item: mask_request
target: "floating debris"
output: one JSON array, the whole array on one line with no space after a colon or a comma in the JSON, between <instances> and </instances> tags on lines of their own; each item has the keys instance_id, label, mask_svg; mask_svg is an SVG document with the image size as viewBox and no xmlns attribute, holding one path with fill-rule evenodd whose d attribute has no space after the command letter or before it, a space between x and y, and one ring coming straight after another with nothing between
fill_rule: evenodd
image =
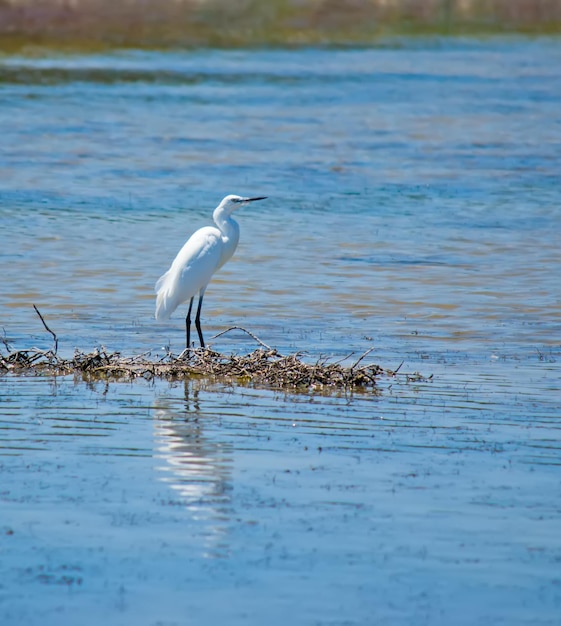
<instances>
[{"instance_id":1,"label":"floating debris","mask_svg":"<svg viewBox=\"0 0 561 626\"><path fill-rule=\"evenodd\" d=\"M313 363L302 361L301 354L281 355L278 351L260 348L247 355L225 355L209 349L194 349L177 356L169 354L159 359L151 359L149 353L127 358L116 352L109 352L99 348L87 354L77 350L72 359L63 359L53 352L34 349L13 351L6 355L0 354L0 373L65 375L78 373L88 379L134 380L141 377L148 380L159 378L177 380L193 377L211 377L217 379L226 379L240 384L263 386L279 389L310 390L337 389L376 389L376 377L385 372L377 364L347 367L321 359Z\"/></svg>"},{"instance_id":2,"label":"floating debris","mask_svg":"<svg viewBox=\"0 0 561 626\"><path fill-rule=\"evenodd\" d=\"M385 370L375 363L362 363L374 348L367 350L349 366L341 363L349 361L354 352L336 362L323 357L312 363L303 360L304 353L283 355L263 342L254 334L241 327L232 327L216 336L235 330L243 331L257 342L260 347L247 355L225 355L207 348L184 350L178 357L169 352L163 356L152 357L150 351L134 356L123 356L118 352L107 352L105 348L98 348L88 354L76 349L73 358L68 359L58 356L58 336L50 329L38 309L34 307L45 329L52 335L54 343L52 350L27 349L13 350L6 338L2 339L8 353L0 354L0 374L63 375L78 374L87 380L132 380L140 378L151 380L157 378L172 380L200 377L233 382L237 384L300 391L360 390L377 393L377 378L381 375L396 376L402 364L394 371ZM423 380L422 375L406 375L408 380Z\"/></svg>"}]
</instances>

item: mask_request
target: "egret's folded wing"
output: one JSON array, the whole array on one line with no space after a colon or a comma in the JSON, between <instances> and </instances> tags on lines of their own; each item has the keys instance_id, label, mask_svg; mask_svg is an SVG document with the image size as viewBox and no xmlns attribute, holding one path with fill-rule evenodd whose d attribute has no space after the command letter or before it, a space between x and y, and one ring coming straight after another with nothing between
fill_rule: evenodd
<instances>
[{"instance_id":1,"label":"egret's folded wing","mask_svg":"<svg viewBox=\"0 0 561 626\"><path fill-rule=\"evenodd\" d=\"M210 282L212 276L220 264L222 240L220 231L213 227L207 227L199 230L187 241L174 260L170 268L156 283L157 298L155 315L157 320L168 319L175 309L182 303L189 300Z\"/></svg>"}]
</instances>

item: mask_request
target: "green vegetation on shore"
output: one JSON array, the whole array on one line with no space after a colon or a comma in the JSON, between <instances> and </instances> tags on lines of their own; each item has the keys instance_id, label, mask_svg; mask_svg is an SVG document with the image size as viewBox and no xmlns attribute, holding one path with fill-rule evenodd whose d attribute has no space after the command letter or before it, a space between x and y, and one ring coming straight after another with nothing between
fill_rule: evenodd
<instances>
[{"instance_id":1,"label":"green vegetation on shore","mask_svg":"<svg viewBox=\"0 0 561 626\"><path fill-rule=\"evenodd\" d=\"M370 45L389 37L416 35L437 35L556 34L561 32L561 0L238 0L2 0L0 4L0 49L7 51L25 51L37 46L41 47L85 50L118 47L139 47L146 48L329 45Z\"/></svg>"}]
</instances>

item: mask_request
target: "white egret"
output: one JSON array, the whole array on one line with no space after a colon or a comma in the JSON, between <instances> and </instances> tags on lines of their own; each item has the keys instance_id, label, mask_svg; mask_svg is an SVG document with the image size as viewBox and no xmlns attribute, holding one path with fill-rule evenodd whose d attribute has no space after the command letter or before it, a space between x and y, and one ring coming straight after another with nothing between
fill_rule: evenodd
<instances>
[{"instance_id":1,"label":"white egret","mask_svg":"<svg viewBox=\"0 0 561 626\"><path fill-rule=\"evenodd\" d=\"M178 306L188 300L190 301L186 319L186 348L190 349L191 314L194 298L198 294L199 298L195 322L201 346L205 346L200 323L201 308L205 291L212 277L233 255L237 247L239 239L239 225L231 216L234 210L246 203L264 199L267 197L255 197L247 198L234 195L227 195L213 212L214 226L203 227L195 232L186 242L173 261L169 270L159 278L154 288L157 294L155 316L157 320L167 320Z\"/></svg>"}]
</instances>

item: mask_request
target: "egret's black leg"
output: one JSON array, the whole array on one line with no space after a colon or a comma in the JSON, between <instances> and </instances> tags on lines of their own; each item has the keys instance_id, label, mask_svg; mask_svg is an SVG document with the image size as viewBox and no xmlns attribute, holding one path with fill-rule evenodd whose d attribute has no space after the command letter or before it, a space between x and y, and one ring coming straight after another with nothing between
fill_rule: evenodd
<instances>
[{"instance_id":1,"label":"egret's black leg","mask_svg":"<svg viewBox=\"0 0 561 626\"><path fill-rule=\"evenodd\" d=\"M194 298L193 296L190 301L190 303L187 315L185 319L186 325L186 349L190 351L190 338L191 318L191 314Z\"/></svg>"},{"instance_id":2,"label":"egret's black leg","mask_svg":"<svg viewBox=\"0 0 561 626\"><path fill-rule=\"evenodd\" d=\"M198 306L195 321L195 323L200 341L201 347L204 348L205 346L200 323L200 318L201 310L203 299L204 294L201 294L199 298Z\"/></svg>"}]
</instances>

